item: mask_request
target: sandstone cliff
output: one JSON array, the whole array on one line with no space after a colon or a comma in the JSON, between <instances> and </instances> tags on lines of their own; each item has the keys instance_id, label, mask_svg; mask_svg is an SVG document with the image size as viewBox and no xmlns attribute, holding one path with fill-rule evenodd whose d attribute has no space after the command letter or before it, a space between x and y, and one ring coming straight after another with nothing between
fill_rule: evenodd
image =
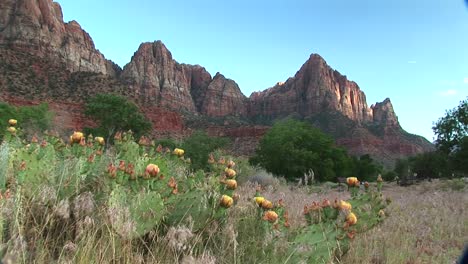
<instances>
[{"instance_id":1,"label":"sandstone cliff","mask_svg":"<svg viewBox=\"0 0 468 264\"><path fill-rule=\"evenodd\" d=\"M425 139L407 133L402 129L389 99L368 107L364 93L357 84L330 67L323 58L313 53L293 77L266 90L254 93L248 98L244 96L236 83L219 73L213 77L202 66L182 64L174 60L171 53L161 41L141 44L129 63L122 70L102 55L95 47L91 38L75 21L64 23L60 6L51 0L1 0L0 5L0 99L17 104L34 104L44 101L49 102L56 115L56 125L63 129L79 129L87 122L81 113L83 102L97 93L116 93L126 96L140 105L141 109L152 121L155 134L182 135L199 128L205 129L212 135L232 137L235 152L245 154L252 153L258 141L274 120L286 117L294 117L308 121L335 137L337 143L355 155L369 154L387 164L391 164L394 159L430 150L434 147Z\"/></svg>"},{"instance_id":2,"label":"sandstone cliff","mask_svg":"<svg viewBox=\"0 0 468 264\"><path fill-rule=\"evenodd\" d=\"M87 34L75 20L68 23L64 23L61 8L59 4L50 0L2 0L0 3L0 47L6 47L26 51L37 56L50 57L63 61L67 69L72 72L85 71L101 73L116 76L120 70L119 67L110 61L106 60L102 54L96 50L93 42L88 33Z\"/></svg>"}]
</instances>

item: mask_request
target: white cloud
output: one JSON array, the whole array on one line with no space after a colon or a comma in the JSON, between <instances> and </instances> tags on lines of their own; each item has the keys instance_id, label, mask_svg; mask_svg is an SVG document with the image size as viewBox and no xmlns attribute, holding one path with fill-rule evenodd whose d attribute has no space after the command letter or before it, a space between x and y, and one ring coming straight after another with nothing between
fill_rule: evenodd
<instances>
[{"instance_id":1,"label":"white cloud","mask_svg":"<svg viewBox=\"0 0 468 264\"><path fill-rule=\"evenodd\" d=\"M443 96L452 96L457 94L459 92L456 90L452 89L448 89L448 90L440 92L440 95Z\"/></svg>"},{"instance_id":2,"label":"white cloud","mask_svg":"<svg viewBox=\"0 0 468 264\"><path fill-rule=\"evenodd\" d=\"M464 84L468 84L468 78L464 78L463 81Z\"/></svg>"},{"instance_id":3,"label":"white cloud","mask_svg":"<svg viewBox=\"0 0 468 264\"><path fill-rule=\"evenodd\" d=\"M413 60L406 62L409 64L416 64L417 62Z\"/></svg>"}]
</instances>

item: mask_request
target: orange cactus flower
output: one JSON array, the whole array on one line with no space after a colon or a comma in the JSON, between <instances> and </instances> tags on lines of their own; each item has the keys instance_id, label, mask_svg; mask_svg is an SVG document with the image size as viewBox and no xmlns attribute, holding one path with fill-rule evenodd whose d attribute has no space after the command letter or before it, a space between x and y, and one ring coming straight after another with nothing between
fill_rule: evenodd
<instances>
[{"instance_id":1,"label":"orange cactus flower","mask_svg":"<svg viewBox=\"0 0 468 264\"><path fill-rule=\"evenodd\" d=\"M171 177L168 183L168 186L171 188L176 188L177 186L177 185L176 181L174 177Z\"/></svg>"},{"instance_id":2,"label":"orange cactus flower","mask_svg":"<svg viewBox=\"0 0 468 264\"><path fill-rule=\"evenodd\" d=\"M230 168L227 168L225 171L226 176L229 178L234 178L236 175L236 171Z\"/></svg>"},{"instance_id":3,"label":"orange cactus flower","mask_svg":"<svg viewBox=\"0 0 468 264\"><path fill-rule=\"evenodd\" d=\"M83 138L84 140L84 134L82 132L74 131L74 133L70 136L70 140L72 144L75 143L80 143Z\"/></svg>"},{"instance_id":4,"label":"orange cactus flower","mask_svg":"<svg viewBox=\"0 0 468 264\"><path fill-rule=\"evenodd\" d=\"M235 166L235 162L231 160L230 159L227 163L227 167L230 168L234 167Z\"/></svg>"},{"instance_id":5,"label":"orange cactus flower","mask_svg":"<svg viewBox=\"0 0 468 264\"><path fill-rule=\"evenodd\" d=\"M95 156L93 153L91 154L90 154L89 158L88 156L87 162L92 163L94 162Z\"/></svg>"},{"instance_id":6,"label":"orange cactus flower","mask_svg":"<svg viewBox=\"0 0 468 264\"><path fill-rule=\"evenodd\" d=\"M38 143L38 139L36 135L33 135L32 139L31 137L31 143Z\"/></svg>"},{"instance_id":7,"label":"orange cactus flower","mask_svg":"<svg viewBox=\"0 0 468 264\"><path fill-rule=\"evenodd\" d=\"M162 145L160 144L159 144L156 149L156 150L158 153L162 153L163 149Z\"/></svg>"},{"instance_id":8,"label":"orange cactus flower","mask_svg":"<svg viewBox=\"0 0 468 264\"><path fill-rule=\"evenodd\" d=\"M222 157L218 160L218 164L225 164L225 160L224 157Z\"/></svg>"},{"instance_id":9,"label":"orange cactus flower","mask_svg":"<svg viewBox=\"0 0 468 264\"><path fill-rule=\"evenodd\" d=\"M370 185L369 182L365 182L364 185L366 189L369 188Z\"/></svg>"},{"instance_id":10,"label":"orange cactus flower","mask_svg":"<svg viewBox=\"0 0 468 264\"><path fill-rule=\"evenodd\" d=\"M309 210L314 211L320 210L321 208L321 206L319 205L320 204L314 201L309 208Z\"/></svg>"},{"instance_id":11,"label":"orange cactus flower","mask_svg":"<svg viewBox=\"0 0 468 264\"><path fill-rule=\"evenodd\" d=\"M263 220L265 220L271 223L272 223L276 222L278 218L278 214L275 212L271 210L264 212Z\"/></svg>"},{"instance_id":12,"label":"orange cactus flower","mask_svg":"<svg viewBox=\"0 0 468 264\"><path fill-rule=\"evenodd\" d=\"M355 177L348 177L346 180L346 181L348 185L348 186L352 187L355 186L359 186L359 182L357 178Z\"/></svg>"},{"instance_id":13,"label":"orange cactus flower","mask_svg":"<svg viewBox=\"0 0 468 264\"><path fill-rule=\"evenodd\" d=\"M231 207L234 201L233 202L233 198L227 195L223 195L220 200L220 205L223 207L227 208Z\"/></svg>"},{"instance_id":14,"label":"orange cactus flower","mask_svg":"<svg viewBox=\"0 0 468 264\"><path fill-rule=\"evenodd\" d=\"M160 170L158 166L154 164L148 164L145 171L145 175L148 176L156 177L159 174Z\"/></svg>"},{"instance_id":15,"label":"orange cactus flower","mask_svg":"<svg viewBox=\"0 0 468 264\"><path fill-rule=\"evenodd\" d=\"M357 222L357 218L355 214L351 212L346 216L346 223L351 226L351 225L355 225Z\"/></svg>"},{"instance_id":16,"label":"orange cactus flower","mask_svg":"<svg viewBox=\"0 0 468 264\"><path fill-rule=\"evenodd\" d=\"M331 205L330 201L328 199L324 199L321 204L321 207L326 208L326 207L330 207Z\"/></svg>"},{"instance_id":17,"label":"orange cactus flower","mask_svg":"<svg viewBox=\"0 0 468 264\"><path fill-rule=\"evenodd\" d=\"M261 204L261 207L264 209L271 209L273 208L273 204L272 202L265 199Z\"/></svg>"},{"instance_id":18,"label":"orange cactus flower","mask_svg":"<svg viewBox=\"0 0 468 264\"><path fill-rule=\"evenodd\" d=\"M240 199L240 195L237 193L235 193L235 195L234 193L232 197L235 202L236 202Z\"/></svg>"},{"instance_id":19,"label":"orange cactus flower","mask_svg":"<svg viewBox=\"0 0 468 264\"><path fill-rule=\"evenodd\" d=\"M233 179L229 179L225 181L225 182L227 189L234 190L237 188L237 181Z\"/></svg>"},{"instance_id":20,"label":"orange cactus flower","mask_svg":"<svg viewBox=\"0 0 468 264\"><path fill-rule=\"evenodd\" d=\"M126 168L125 161L121 160L119 162L119 166L118 167L120 171L125 171Z\"/></svg>"}]
</instances>

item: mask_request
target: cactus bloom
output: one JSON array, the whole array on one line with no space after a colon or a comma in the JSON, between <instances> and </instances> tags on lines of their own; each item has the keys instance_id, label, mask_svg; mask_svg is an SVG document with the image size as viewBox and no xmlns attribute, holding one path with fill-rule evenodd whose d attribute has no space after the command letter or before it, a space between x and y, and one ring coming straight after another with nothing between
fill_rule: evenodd
<instances>
[{"instance_id":1,"label":"cactus bloom","mask_svg":"<svg viewBox=\"0 0 468 264\"><path fill-rule=\"evenodd\" d=\"M350 210L352 209L352 205L348 202L341 200L340 201L338 205L339 209L342 210Z\"/></svg>"},{"instance_id":2,"label":"cactus bloom","mask_svg":"<svg viewBox=\"0 0 468 264\"><path fill-rule=\"evenodd\" d=\"M269 221L271 223L275 223L278 218L278 214L275 212L271 210L264 212L263 220Z\"/></svg>"},{"instance_id":3,"label":"cactus bloom","mask_svg":"<svg viewBox=\"0 0 468 264\"><path fill-rule=\"evenodd\" d=\"M236 175L236 171L230 168L227 168L225 171L226 176L229 178L234 178Z\"/></svg>"},{"instance_id":4,"label":"cactus bloom","mask_svg":"<svg viewBox=\"0 0 468 264\"><path fill-rule=\"evenodd\" d=\"M173 152L173 154L178 155L176 156L182 157L184 155L184 151L183 149L175 148Z\"/></svg>"},{"instance_id":5,"label":"cactus bloom","mask_svg":"<svg viewBox=\"0 0 468 264\"><path fill-rule=\"evenodd\" d=\"M357 222L357 218L355 214L351 212L346 216L346 223L351 226L352 225L356 224Z\"/></svg>"},{"instance_id":6,"label":"cactus bloom","mask_svg":"<svg viewBox=\"0 0 468 264\"><path fill-rule=\"evenodd\" d=\"M273 208L273 204L272 202L265 199L261 204L261 207L264 209L271 209Z\"/></svg>"},{"instance_id":7,"label":"cactus bloom","mask_svg":"<svg viewBox=\"0 0 468 264\"><path fill-rule=\"evenodd\" d=\"M227 179L225 183L227 188L227 189L234 190L237 188L237 181L233 179L228 179L228 181Z\"/></svg>"},{"instance_id":8,"label":"cactus bloom","mask_svg":"<svg viewBox=\"0 0 468 264\"><path fill-rule=\"evenodd\" d=\"M145 175L148 176L156 177L159 174L160 170L158 166L154 164L148 164L145 170Z\"/></svg>"},{"instance_id":9,"label":"cactus bloom","mask_svg":"<svg viewBox=\"0 0 468 264\"><path fill-rule=\"evenodd\" d=\"M264 197L255 197L254 199L257 205L260 206L261 206L261 205L265 199Z\"/></svg>"},{"instance_id":10,"label":"cactus bloom","mask_svg":"<svg viewBox=\"0 0 468 264\"><path fill-rule=\"evenodd\" d=\"M377 178L377 182L383 182L382 176L379 174Z\"/></svg>"},{"instance_id":11,"label":"cactus bloom","mask_svg":"<svg viewBox=\"0 0 468 264\"><path fill-rule=\"evenodd\" d=\"M381 209L380 211L379 209L378 216L381 217L385 217L385 212Z\"/></svg>"},{"instance_id":12,"label":"cactus bloom","mask_svg":"<svg viewBox=\"0 0 468 264\"><path fill-rule=\"evenodd\" d=\"M15 134L16 132L16 128L12 126L11 126L7 128L7 131L11 133L11 134Z\"/></svg>"},{"instance_id":13,"label":"cactus bloom","mask_svg":"<svg viewBox=\"0 0 468 264\"><path fill-rule=\"evenodd\" d=\"M226 208L227 208L231 207L234 201L233 202L233 198L231 198L231 197L227 195L223 195L220 200L220 205Z\"/></svg>"},{"instance_id":14,"label":"cactus bloom","mask_svg":"<svg viewBox=\"0 0 468 264\"><path fill-rule=\"evenodd\" d=\"M227 163L227 167L230 168L234 167L235 166L235 162L231 160L230 159Z\"/></svg>"},{"instance_id":15,"label":"cactus bloom","mask_svg":"<svg viewBox=\"0 0 468 264\"><path fill-rule=\"evenodd\" d=\"M353 187L354 186L358 187L359 186L359 182L357 178L358 177L348 177L346 180L347 183L349 187Z\"/></svg>"},{"instance_id":16,"label":"cactus bloom","mask_svg":"<svg viewBox=\"0 0 468 264\"><path fill-rule=\"evenodd\" d=\"M103 145L105 144L105 141L103 137L95 137L95 139L94 139L98 144L102 146Z\"/></svg>"},{"instance_id":17,"label":"cactus bloom","mask_svg":"<svg viewBox=\"0 0 468 264\"><path fill-rule=\"evenodd\" d=\"M84 138L84 134L82 132L74 131L74 132L70 137L70 144L77 143L81 143Z\"/></svg>"},{"instance_id":18,"label":"cactus bloom","mask_svg":"<svg viewBox=\"0 0 468 264\"><path fill-rule=\"evenodd\" d=\"M17 120L13 119L9 119L8 122L10 126L15 126L17 124Z\"/></svg>"}]
</instances>

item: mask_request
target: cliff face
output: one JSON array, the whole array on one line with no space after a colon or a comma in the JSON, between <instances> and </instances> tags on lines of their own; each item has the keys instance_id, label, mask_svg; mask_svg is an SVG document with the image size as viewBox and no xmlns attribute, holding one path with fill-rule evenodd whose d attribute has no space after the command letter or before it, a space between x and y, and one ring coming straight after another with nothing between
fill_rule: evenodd
<instances>
[{"instance_id":1,"label":"cliff face","mask_svg":"<svg viewBox=\"0 0 468 264\"><path fill-rule=\"evenodd\" d=\"M213 77L202 66L182 64L174 60L171 53L161 41L141 44L129 63L122 70L102 55L95 47L91 37L74 21L64 23L60 5L50 0L1 0L0 5L0 99L19 105L32 104L46 101L57 114L55 119L58 129L80 129L87 122L82 114L82 106L86 99L98 93L115 93L123 95L136 102L153 123L154 133L160 135L182 135L190 132L192 128L204 128L212 135L233 137L235 152L245 154L252 153L261 136L267 131L268 126L259 126L255 120L270 121L289 116L307 120L335 137L337 143L356 155L370 154L375 158L389 164L397 158L433 149L429 142L420 137L406 133L400 126L389 98L368 108L365 95L357 84L334 70L318 54L312 54L295 76L264 91L254 93L248 98L244 96L236 82L218 73Z\"/></svg>"},{"instance_id":2,"label":"cliff face","mask_svg":"<svg viewBox=\"0 0 468 264\"><path fill-rule=\"evenodd\" d=\"M95 49L94 43L88 33L87 34L75 20L68 23L63 23L63 17L61 8L59 4L50 0L2 0L0 3L0 47L6 47L26 51L37 56L46 57L52 57L63 62L68 70L72 72L83 71L93 72L116 76L120 70L114 63L105 59L103 55Z\"/></svg>"},{"instance_id":3,"label":"cliff face","mask_svg":"<svg viewBox=\"0 0 468 264\"><path fill-rule=\"evenodd\" d=\"M338 72L332 69L328 66L323 58L316 54L312 54L308 60L294 76L283 83L279 83L275 86L264 91L253 93L250 97L251 103L250 114L255 116L260 115L272 118L282 117L294 114L304 117L323 112L338 111L350 119L360 123L372 121L372 110L367 106L365 94L361 91L356 83L349 80Z\"/></svg>"}]
</instances>

